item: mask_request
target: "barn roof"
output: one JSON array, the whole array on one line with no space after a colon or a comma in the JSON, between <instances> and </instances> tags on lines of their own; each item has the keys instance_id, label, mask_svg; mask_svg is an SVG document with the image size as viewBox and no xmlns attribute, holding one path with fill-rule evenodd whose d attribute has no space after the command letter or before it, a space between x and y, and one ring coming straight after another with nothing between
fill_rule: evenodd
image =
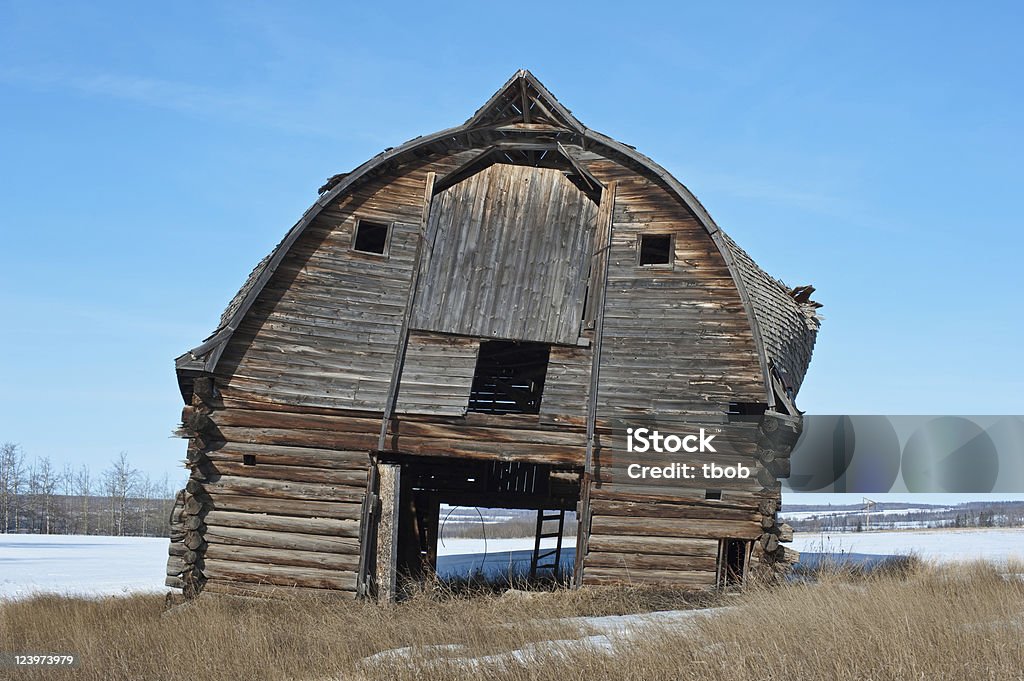
<instances>
[{"instance_id":1,"label":"barn roof","mask_svg":"<svg viewBox=\"0 0 1024 681\"><path fill-rule=\"evenodd\" d=\"M719 249L733 277L749 319L764 377L768 403L774 406L776 393L792 408L792 402L809 364L820 320L815 311L819 306L808 298L814 287L789 288L766 273L719 228L695 196L666 170L634 148L587 128L527 70L518 70L465 124L408 141L400 146L385 150L349 173L333 176L321 189L321 195L278 244L254 269L222 314L217 328L203 343L175 360L181 383L193 375L214 370L230 338L261 291L293 245L319 212L355 184L386 172L435 149L449 148L464 135L469 146L468 133L513 124L523 124L545 130L565 130L576 143L642 172L672 191L694 214Z\"/></svg>"}]
</instances>

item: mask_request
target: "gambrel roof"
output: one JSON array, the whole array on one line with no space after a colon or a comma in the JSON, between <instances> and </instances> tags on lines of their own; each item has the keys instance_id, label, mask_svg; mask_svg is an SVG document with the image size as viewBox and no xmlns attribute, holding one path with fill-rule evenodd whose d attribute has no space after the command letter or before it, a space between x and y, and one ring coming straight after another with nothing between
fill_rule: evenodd
<instances>
[{"instance_id":1,"label":"gambrel roof","mask_svg":"<svg viewBox=\"0 0 1024 681\"><path fill-rule=\"evenodd\" d=\"M815 310L817 305L807 299L808 287L792 290L766 273L721 230L693 194L661 166L631 147L586 127L527 70L519 70L463 125L417 138L384 151L347 174L336 175L327 182L316 201L278 244L254 269L222 315L217 329L200 345L177 358L178 377L183 384L192 376L214 370L227 343L260 293L295 242L321 210L335 202L342 194L366 180L393 172L402 165L434 154L483 147L485 153L511 153L543 144L576 165L566 147L570 145L607 157L660 183L688 207L713 240L732 275L749 320L764 379L768 404L774 405L777 393L784 402L791 402L806 372L819 323Z\"/></svg>"}]
</instances>

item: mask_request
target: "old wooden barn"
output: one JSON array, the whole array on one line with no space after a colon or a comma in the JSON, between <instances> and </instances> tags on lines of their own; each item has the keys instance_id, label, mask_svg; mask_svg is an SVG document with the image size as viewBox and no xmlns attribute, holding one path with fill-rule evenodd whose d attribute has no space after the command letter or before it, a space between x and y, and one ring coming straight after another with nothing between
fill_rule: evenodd
<instances>
[{"instance_id":1,"label":"old wooden barn","mask_svg":"<svg viewBox=\"0 0 1024 681\"><path fill-rule=\"evenodd\" d=\"M776 520L780 485L801 421L793 402L809 363L819 322L809 287L790 289L764 272L720 229L693 195L664 169L629 146L587 128L529 72L520 70L464 124L386 150L349 173L331 177L313 205L251 274L208 339L176 360L190 477L174 511L167 584L194 592L252 593L282 586L334 590L390 600L406 580L420 579L435 562L440 504L579 513L573 584L658 583L701 588L740 582L752 571L787 561L790 530ZM749 466L750 478L717 481L636 479L626 474L628 464L663 465L680 455L627 452L623 429L655 424L664 433L713 432L729 450L689 455L689 460Z\"/></svg>"}]
</instances>

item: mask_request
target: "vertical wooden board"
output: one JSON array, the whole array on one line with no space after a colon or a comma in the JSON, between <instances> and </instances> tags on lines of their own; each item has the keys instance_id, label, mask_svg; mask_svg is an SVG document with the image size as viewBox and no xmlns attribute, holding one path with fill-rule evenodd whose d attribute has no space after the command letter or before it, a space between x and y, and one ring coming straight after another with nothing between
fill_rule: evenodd
<instances>
[{"instance_id":1,"label":"vertical wooden board","mask_svg":"<svg viewBox=\"0 0 1024 681\"><path fill-rule=\"evenodd\" d=\"M418 296L413 318L413 328L451 334L573 344L578 336L584 293L581 282L589 266L590 244L597 207L557 170L496 164L441 192L434 200L428 228L432 244L428 258L422 260L422 296Z\"/></svg>"},{"instance_id":2,"label":"vertical wooden board","mask_svg":"<svg viewBox=\"0 0 1024 681\"><path fill-rule=\"evenodd\" d=\"M378 464L380 487L379 495L380 501L380 508L377 533L376 568L377 600L383 602L392 602L395 598L397 567L397 538L399 517L400 485L400 466L383 464Z\"/></svg>"}]
</instances>

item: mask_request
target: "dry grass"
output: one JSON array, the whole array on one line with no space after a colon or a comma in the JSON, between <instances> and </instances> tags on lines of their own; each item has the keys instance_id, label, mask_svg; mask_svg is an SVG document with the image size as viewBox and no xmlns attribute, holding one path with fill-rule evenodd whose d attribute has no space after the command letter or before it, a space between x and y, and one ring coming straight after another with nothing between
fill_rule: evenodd
<instances>
[{"instance_id":1,"label":"dry grass","mask_svg":"<svg viewBox=\"0 0 1024 681\"><path fill-rule=\"evenodd\" d=\"M658 589L616 588L475 597L428 589L402 605L388 608L332 598L297 597L282 602L208 597L164 613L163 599L153 596L91 600L46 597L0 605L0 651L73 651L83 659L81 668L71 671L18 672L14 678L135 679L377 679L395 681L427 678L566 679L928 679L1024 679L1024 583L985 563L948 568L915 564L871 574L821 573L817 581L751 589L740 595L693 601L693 595ZM724 603L733 606L684 628L656 627L617 645L613 655L594 651L550 653L531 664L508 661L482 669L464 659L524 648L534 641L578 638L590 632L585 624L556 618L683 608ZM360 661L376 652L410 646L417 652L371 664ZM422 649L437 644L463 644L454 661Z\"/></svg>"}]
</instances>

